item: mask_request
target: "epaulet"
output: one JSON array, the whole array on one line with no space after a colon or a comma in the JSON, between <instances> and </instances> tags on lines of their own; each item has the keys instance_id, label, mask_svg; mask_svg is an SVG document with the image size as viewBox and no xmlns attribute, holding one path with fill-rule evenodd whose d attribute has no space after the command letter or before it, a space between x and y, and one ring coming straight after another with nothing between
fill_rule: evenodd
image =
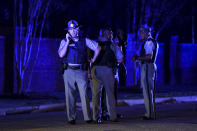
<instances>
[{"instance_id":1,"label":"epaulet","mask_svg":"<svg viewBox=\"0 0 197 131\"><path fill-rule=\"evenodd\" d=\"M148 38L147 41L154 41L156 40L152 38Z\"/></svg>"},{"instance_id":2,"label":"epaulet","mask_svg":"<svg viewBox=\"0 0 197 131\"><path fill-rule=\"evenodd\" d=\"M148 38L147 41L151 41L155 44L157 44L157 41L156 40L152 38Z\"/></svg>"}]
</instances>

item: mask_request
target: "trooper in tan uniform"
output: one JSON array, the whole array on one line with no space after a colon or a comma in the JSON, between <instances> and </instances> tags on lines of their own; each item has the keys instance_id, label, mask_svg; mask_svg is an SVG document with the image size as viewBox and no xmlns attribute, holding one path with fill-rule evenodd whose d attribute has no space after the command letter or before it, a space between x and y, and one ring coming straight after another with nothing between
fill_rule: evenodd
<instances>
[{"instance_id":1,"label":"trooper in tan uniform","mask_svg":"<svg viewBox=\"0 0 197 131\"><path fill-rule=\"evenodd\" d=\"M94 41L87 38L81 37L79 34L80 29L78 23L74 20L70 20L68 23L68 28L64 29L69 31L66 34L66 38L65 38L61 41L60 46L58 52L60 58L62 58L63 66L64 64L63 76L65 87L66 104L68 123L73 124L75 124L76 118L76 90L77 92L76 85L77 85L79 92L82 105L82 108L84 119L88 124L92 121L90 109L89 99L87 93L88 74L87 73L88 66L87 53L87 48L89 48L94 51L94 55L92 59L88 62L92 63L95 61L100 51L100 47L99 47L97 42Z\"/></svg>"},{"instance_id":2,"label":"trooper in tan uniform","mask_svg":"<svg viewBox=\"0 0 197 131\"><path fill-rule=\"evenodd\" d=\"M136 60L140 62L141 74L141 82L143 89L143 93L145 106L146 112L144 117L143 115L143 120L151 120L156 119L155 110L155 90L156 74L157 68L155 62L157 57L158 47L159 47L156 41L156 40L153 39L151 35L151 29L147 26L142 26L139 31L140 35L140 37L143 43L141 48L141 52L140 56L134 55L132 58L133 61L137 61Z\"/></svg>"}]
</instances>

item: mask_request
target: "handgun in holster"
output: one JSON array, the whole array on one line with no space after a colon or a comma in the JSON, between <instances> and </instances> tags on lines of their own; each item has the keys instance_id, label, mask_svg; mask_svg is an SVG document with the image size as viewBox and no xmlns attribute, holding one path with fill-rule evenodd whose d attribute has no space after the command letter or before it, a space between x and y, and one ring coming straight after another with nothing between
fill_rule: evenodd
<instances>
[{"instance_id":1,"label":"handgun in holster","mask_svg":"<svg viewBox=\"0 0 197 131\"><path fill-rule=\"evenodd\" d=\"M64 71L67 70L68 66L68 63L62 63L62 74L64 74Z\"/></svg>"}]
</instances>

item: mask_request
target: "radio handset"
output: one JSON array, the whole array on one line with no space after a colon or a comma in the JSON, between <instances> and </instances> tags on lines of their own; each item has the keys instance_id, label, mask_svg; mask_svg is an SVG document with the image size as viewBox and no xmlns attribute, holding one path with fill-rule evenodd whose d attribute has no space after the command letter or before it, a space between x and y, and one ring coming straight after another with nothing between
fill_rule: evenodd
<instances>
[{"instance_id":1,"label":"radio handset","mask_svg":"<svg viewBox=\"0 0 197 131\"><path fill-rule=\"evenodd\" d=\"M70 42L68 43L72 43L74 41L70 33L68 31L69 37L68 38Z\"/></svg>"}]
</instances>

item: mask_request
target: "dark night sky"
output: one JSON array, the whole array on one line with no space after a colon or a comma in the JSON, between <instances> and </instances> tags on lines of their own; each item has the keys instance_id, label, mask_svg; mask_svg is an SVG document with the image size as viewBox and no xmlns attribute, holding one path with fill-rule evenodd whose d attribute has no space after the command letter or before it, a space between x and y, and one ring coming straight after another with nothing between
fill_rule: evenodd
<instances>
[{"instance_id":1,"label":"dark night sky","mask_svg":"<svg viewBox=\"0 0 197 131\"><path fill-rule=\"evenodd\" d=\"M140 20L145 17L143 7L142 0L81 0L52 0L45 27L44 33L44 37L56 37L60 38L64 37L65 32L63 29L67 26L66 22L71 19L76 19L81 24L82 24L87 35L91 37L96 37L99 29L100 28L105 25L111 25L114 30L118 29L122 29L126 32L135 32L140 24ZM195 36L197 39L197 33L196 28L197 24L196 5L193 0L189 0L176 12L174 14L169 23L166 22L166 18L171 16L174 8L175 8L184 1L178 0L163 0L167 2L164 2L153 0L146 0L148 1L145 5L152 3L150 10L150 16L149 21L153 22L153 17L155 21L154 29L155 33L163 24L167 23L165 27L161 32L158 38L159 41L166 41L172 35L179 35L179 42L186 42L190 43L192 39L192 14L195 19ZM14 5L13 0L9 0L5 1L1 0L0 11L0 27L12 27L13 23L13 9ZM136 10L136 25L133 23L134 15L134 7ZM28 5L25 5L24 9L28 9ZM159 10L153 13L153 10L155 10L157 9ZM130 27L128 30L128 25ZM0 33L2 34L2 29Z\"/></svg>"}]
</instances>

